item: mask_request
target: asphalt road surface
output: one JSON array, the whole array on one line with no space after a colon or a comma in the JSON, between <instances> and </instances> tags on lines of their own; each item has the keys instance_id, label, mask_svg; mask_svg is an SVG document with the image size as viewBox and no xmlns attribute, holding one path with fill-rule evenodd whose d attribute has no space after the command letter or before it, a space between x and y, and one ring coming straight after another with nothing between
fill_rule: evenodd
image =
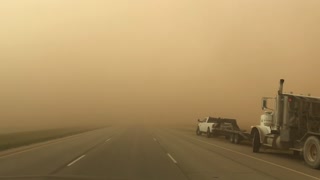
<instances>
[{"instance_id":1,"label":"asphalt road surface","mask_svg":"<svg viewBox=\"0 0 320 180\"><path fill-rule=\"evenodd\" d=\"M239 145L232 144L223 138L208 138L204 136L196 136L193 128L175 127L162 127L142 125L133 125L129 126L113 126L54 141L13 152L0 155L0 179L23 179L27 180L54 179L120 179L132 179L197 180L208 179L213 180L226 179L230 180L239 179L251 180L288 179L293 180L320 179L320 170L315 170L306 166L301 157L295 157L286 153L267 150L257 154L252 153L250 146L244 143Z\"/></svg>"}]
</instances>

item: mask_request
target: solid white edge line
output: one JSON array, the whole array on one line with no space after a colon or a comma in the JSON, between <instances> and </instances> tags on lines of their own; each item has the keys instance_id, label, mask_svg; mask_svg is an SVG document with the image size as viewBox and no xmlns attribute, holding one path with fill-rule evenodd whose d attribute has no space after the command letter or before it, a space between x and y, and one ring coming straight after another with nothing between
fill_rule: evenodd
<instances>
[{"instance_id":1,"label":"solid white edge line","mask_svg":"<svg viewBox=\"0 0 320 180\"><path fill-rule=\"evenodd\" d=\"M106 140L105 143L111 140L111 138L110 138Z\"/></svg>"},{"instance_id":2,"label":"solid white edge line","mask_svg":"<svg viewBox=\"0 0 320 180\"><path fill-rule=\"evenodd\" d=\"M177 162L168 152L167 154L169 157L173 162L173 163L177 164Z\"/></svg>"},{"instance_id":3,"label":"solid white edge line","mask_svg":"<svg viewBox=\"0 0 320 180\"><path fill-rule=\"evenodd\" d=\"M258 158L242 153L236 151L220 146L210 143L206 142L207 141L199 140L200 139L185 136L185 137L193 139L197 141L205 143L216 147L221 149L226 150L230 152L234 152L233 153L241 155L252 159L263 162L267 164L269 164L280 168L285 169L289 171L294 172L301 175L307 176L307 177L315 179L320 180L320 178L303 173L304 172L297 171L293 169L283 166L267 161L262 159Z\"/></svg>"},{"instance_id":4,"label":"solid white edge line","mask_svg":"<svg viewBox=\"0 0 320 180\"><path fill-rule=\"evenodd\" d=\"M68 167L72 165L83 158L84 157L86 156L84 155L81 156L67 165Z\"/></svg>"}]
</instances>

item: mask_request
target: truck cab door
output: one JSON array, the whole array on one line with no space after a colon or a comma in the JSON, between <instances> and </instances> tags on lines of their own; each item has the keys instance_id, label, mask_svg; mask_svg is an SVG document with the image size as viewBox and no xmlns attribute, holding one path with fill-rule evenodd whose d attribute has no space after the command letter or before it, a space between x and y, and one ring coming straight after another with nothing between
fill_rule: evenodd
<instances>
[{"instance_id":1,"label":"truck cab door","mask_svg":"<svg viewBox=\"0 0 320 180\"><path fill-rule=\"evenodd\" d=\"M207 128L207 122L208 118L206 118L202 120L202 124L201 122L199 126L200 131L205 132L206 132Z\"/></svg>"}]
</instances>

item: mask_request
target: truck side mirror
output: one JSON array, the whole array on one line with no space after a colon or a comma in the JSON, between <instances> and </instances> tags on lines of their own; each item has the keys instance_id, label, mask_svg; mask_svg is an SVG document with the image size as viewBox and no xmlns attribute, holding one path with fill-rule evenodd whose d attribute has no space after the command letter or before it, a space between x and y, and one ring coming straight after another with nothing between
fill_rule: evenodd
<instances>
[{"instance_id":1,"label":"truck side mirror","mask_svg":"<svg viewBox=\"0 0 320 180\"><path fill-rule=\"evenodd\" d=\"M262 110L266 109L267 107L267 100L266 99L262 99Z\"/></svg>"}]
</instances>

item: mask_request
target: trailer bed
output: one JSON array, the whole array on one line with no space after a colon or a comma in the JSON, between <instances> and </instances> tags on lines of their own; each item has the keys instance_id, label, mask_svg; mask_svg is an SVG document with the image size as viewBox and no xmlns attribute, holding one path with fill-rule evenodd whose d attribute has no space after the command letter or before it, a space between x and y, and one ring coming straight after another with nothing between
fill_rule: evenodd
<instances>
[{"instance_id":1,"label":"trailer bed","mask_svg":"<svg viewBox=\"0 0 320 180\"><path fill-rule=\"evenodd\" d=\"M211 132L213 136L223 136L231 142L237 144L244 140L251 141L252 139L252 138L251 134L240 129L237 124L236 120L232 122L219 121L216 125L212 130L212 132Z\"/></svg>"}]
</instances>

